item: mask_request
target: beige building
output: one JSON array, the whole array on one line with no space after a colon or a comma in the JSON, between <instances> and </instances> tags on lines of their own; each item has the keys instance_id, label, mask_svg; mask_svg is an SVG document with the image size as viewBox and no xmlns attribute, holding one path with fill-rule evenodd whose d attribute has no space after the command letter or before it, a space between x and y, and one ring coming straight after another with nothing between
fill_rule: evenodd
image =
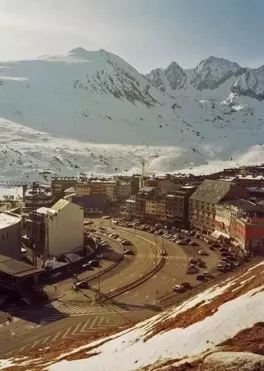
<instances>
[{"instance_id":1,"label":"beige building","mask_svg":"<svg viewBox=\"0 0 264 371\"><path fill-rule=\"evenodd\" d=\"M21 237L20 233L21 225L21 216L11 213L4 212L0 212L0 254L19 260L21 259L21 240L20 242Z\"/></svg>"},{"instance_id":2,"label":"beige building","mask_svg":"<svg viewBox=\"0 0 264 371\"><path fill-rule=\"evenodd\" d=\"M56 256L70 252L78 248L83 246L84 240L84 229L83 225L84 219L84 212L81 207L64 199L62 199L50 208L42 207L33 212L30 213L27 223L27 235L30 240L34 239L33 232L35 230L35 237L36 249L40 256L44 256L46 258L49 256Z\"/></svg>"},{"instance_id":3,"label":"beige building","mask_svg":"<svg viewBox=\"0 0 264 371\"><path fill-rule=\"evenodd\" d=\"M148 199L146 200L145 209L146 216L153 217L159 219L165 219L166 215L165 198L161 197L159 197L152 199Z\"/></svg>"},{"instance_id":4,"label":"beige building","mask_svg":"<svg viewBox=\"0 0 264 371\"><path fill-rule=\"evenodd\" d=\"M114 180L103 180L98 179L94 180L84 181L78 180L75 187L76 195L77 196L98 195L106 195L108 201L112 202L116 202L117 198L117 182Z\"/></svg>"}]
</instances>

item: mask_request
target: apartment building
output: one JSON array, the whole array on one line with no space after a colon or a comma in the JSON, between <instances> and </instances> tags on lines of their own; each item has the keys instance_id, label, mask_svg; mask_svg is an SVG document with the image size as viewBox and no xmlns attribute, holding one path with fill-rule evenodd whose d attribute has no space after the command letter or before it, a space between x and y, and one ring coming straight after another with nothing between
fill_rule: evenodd
<instances>
[{"instance_id":1,"label":"apartment building","mask_svg":"<svg viewBox=\"0 0 264 371\"><path fill-rule=\"evenodd\" d=\"M166 196L166 218L174 224L188 228L189 224L189 199L197 187L197 186L187 185L182 187L177 191Z\"/></svg>"},{"instance_id":2,"label":"apartment building","mask_svg":"<svg viewBox=\"0 0 264 371\"><path fill-rule=\"evenodd\" d=\"M77 181L75 177L61 177L53 179L52 180L51 185L52 193L55 197L59 198L64 196L64 191L71 187L75 187Z\"/></svg>"},{"instance_id":3,"label":"apartment building","mask_svg":"<svg viewBox=\"0 0 264 371\"><path fill-rule=\"evenodd\" d=\"M95 179L93 180L86 180L88 181L78 180L76 183L75 189L76 191L76 196L101 195L106 195L107 200L110 202L116 202L117 200L117 182L114 180L107 180Z\"/></svg>"},{"instance_id":4,"label":"apartment building","mask_svg":"<svg viewBox=\"0 0 264 371\"><path fill-rule=\"evenodd\" d=\"M157 197L151 198L146 199L145 212L147 218L159 220L166 220L166 201L165 197L161 196Z\"/></svg>"},{"instance_id":5,"label":"apartment building","mask_svg":"<svg viewBox=\"0 0 264 371\"><path fill-rule=\"evenodd\" d=\"M227 182L219 180L204 180L202 184L198 186L198 187L190 197L189 210L189 219L191 228L197 229L206 233L212 233L215 229L215 206L221 201L236 198L241 198L246 199L249 193L244 187L239 186L232 182Z\"/></svg>"}]
</instances>

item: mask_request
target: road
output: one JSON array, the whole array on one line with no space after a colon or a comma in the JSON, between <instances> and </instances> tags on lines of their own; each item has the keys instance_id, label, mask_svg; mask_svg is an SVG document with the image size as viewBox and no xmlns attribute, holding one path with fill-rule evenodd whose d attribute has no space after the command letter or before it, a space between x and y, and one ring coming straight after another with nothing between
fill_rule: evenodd
<instances>
[{"instance_id":1,"label":"road","mask_svg":"<svg viewBox=\"0 0 264 371\"><path fill-rule=\"evenodd\" d=\"M194 276L187 276L186 273L189 257L198 257L198 250L202 248L210 253L208 257L204 257L208 270L214 271L220 257L219 252L211 252L204 242L199 241L200 246L179 246L158 236L144 232L130 229L122 229L115 227L118 234L133 243L137 250L137 254L124 260L117 266L100 278L100 289L103 294L132 282L152 269L158 261L157 250L155 246L156 242L162 244L168 254L165 264L154 276L137 287L126 292L100 305L92 302L91 293L99 292L99 279L89 282L91 289L78 292L71 292L50 304L31 314L31 322L27 321L28 313L24 313L24 319L16 322L5 328L0 328L0 354L5 353L17 348L28 349L40 347L44 344L49 344L53 341L75 337L123 325L139 321L158 313L160 309L157 305L157 298L167 293L171 293L174 285L186 281L197 284ZM13 342L7 342L6 338L11 338Z\"/></svg>"},{"instance_id":2,"label":"road","mask_svg":"<svg viewBox=\"0 0 264 371\"><path fill-rule=\"evenodd\" d=\"M211 251L208 247L205 242L198 240L199 246L181 246L166 239L146 232L136 230L135 232L137 236L141 236L153 241L156 239L159 244L163 246L167 253L166 262L160 271L159 271L151 278L143 284L118 297L114 300L115 304L119 303L120 304L133 305L136 301L137 305L154 304L157 302L157 298L167 293L171 293L174 286L188 280L193 285L198 285L198 281L196 279L196 275L187 275L186 270L190 256L196 258L201 257L198 253L199 249L202 249L208 252L209 256L204 256L203 259L207 266L206 270L216 274L216 266L221 256L218 251ZM122 228L124 237L130 240L134 234L134 229ZM143 260L143 253L139 252L139 258L141 255Z\"/></svg>"}]
</instances>

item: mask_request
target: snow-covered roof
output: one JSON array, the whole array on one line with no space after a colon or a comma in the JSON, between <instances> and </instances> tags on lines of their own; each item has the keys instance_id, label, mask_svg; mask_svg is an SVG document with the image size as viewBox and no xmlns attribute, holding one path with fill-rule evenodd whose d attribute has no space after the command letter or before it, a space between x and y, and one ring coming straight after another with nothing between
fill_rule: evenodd
<instances>
[{"instance_id":1,"label":"snow-covered roof","mask_svg":"<svg viewBox=\"0 0 264 371\"><path fill-rule=\"evenodd\" d=\"M46 214L51 214L55 215L56 214L55 210L54 210L51 208L43 207L38 208L36 211L38 214L48 215Z\"/></svg>"},{"instance_id":2,"label":"snow-covered roof","mask_svg":"<svg viewBox=\"0 0 264 371\"><path fill-rule=\"evenodd\" d=\"M12 214L11 214L4 212L0 212L0 229L3 229L20 221L21 220L20 216Z\"/></svg>"}]
</instances>

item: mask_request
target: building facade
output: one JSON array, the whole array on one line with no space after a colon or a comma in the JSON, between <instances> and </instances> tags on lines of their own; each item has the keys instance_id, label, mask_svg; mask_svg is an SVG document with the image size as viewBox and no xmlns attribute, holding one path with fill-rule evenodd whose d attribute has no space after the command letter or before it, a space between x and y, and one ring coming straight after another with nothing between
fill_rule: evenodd
<instances>
[{"instance_id":1,"label":"building facade","mask_svg":"<svg viewBox=\"0 0 264 371\"><path fill-rule=\"evenodd\" d=\"M76 249L83 246L84 240L84 212L81 207L64 199L62 199L50 208L42 207L29 214L29 218L27 222L27 233L28 237L31 241L34 240L37 252L44 260L51 256L57 256L71 252Z\"/></svg>"},{"instance_id":2,"label":"building facade","mask_svg":"<svg viewBox=\"0 0 264 371\"><path fill-rule=\"evenodd\" d=\"M76 196L101 195L105 195L108 201L113 203L117 201L117 181L113 180L106 180L96 179L94 180L87 180L89 181L78 180L75 187L76 192Z\"/></svg>"},{"instance_id":3,"label":"building facade","mask_svg":"<svg viewBox=\"0 0 264 371\"><path fill-rule=\"evenodd\" d=\"M249 193L244 187L239 186L232 182L227 182L219 180L204 180L202 184L197 188L190 198L189 211L189 216L190 224L191 228L196 229L204 233L212 233L215 229L215 215L216 211L215 207L220 201L225 200L236 198L241 198L246 199Z\"/></svg>"},{"instance_id":4,"label":"building facade","mask_svg":"<svg viewBox=\"0 0 264 371\"><path fill-rule=\"evenodd\" d=\"M189 227L189 199L192 194L195 190L197 186L184 186L175 192L166 196L166 216L169 221L173 222L173 224L187 228Z\"/></svg>"},{"instance_id":5,"label":"building facade","mask_svg":"<svg viewBox=\"0 0 264 371\"><path fill-rule=\"evenodd\" d=\"M3 212L0 212L0 254L4 255L17 260L21 260L21 217L15 214Z\"/></svg>"},{"instance_id":6,"label":"building facade","mask_svg":"<svg viewBox=\"0 0 264 371\"><path fill-rule=\"evenodd\" d=\"M71 187L75 187L77 181L76 178L72 177L59 177L61 178L52 179L51 185L52 193L57 199L64 196L64 191Z\"/></svg>"},{"instance_id":7,"label":"building facade","mask_svg":"<svg viewBox=\"0 0 264 371\"><path fill-rule=\"evenodd\" d=\"M233 231L233 237L237 243L243 250L250 251L254 251L263 255L264 253L264 213L262 217L242 216L238 217L234 220Z\"/></svg>"}]
</instances>

